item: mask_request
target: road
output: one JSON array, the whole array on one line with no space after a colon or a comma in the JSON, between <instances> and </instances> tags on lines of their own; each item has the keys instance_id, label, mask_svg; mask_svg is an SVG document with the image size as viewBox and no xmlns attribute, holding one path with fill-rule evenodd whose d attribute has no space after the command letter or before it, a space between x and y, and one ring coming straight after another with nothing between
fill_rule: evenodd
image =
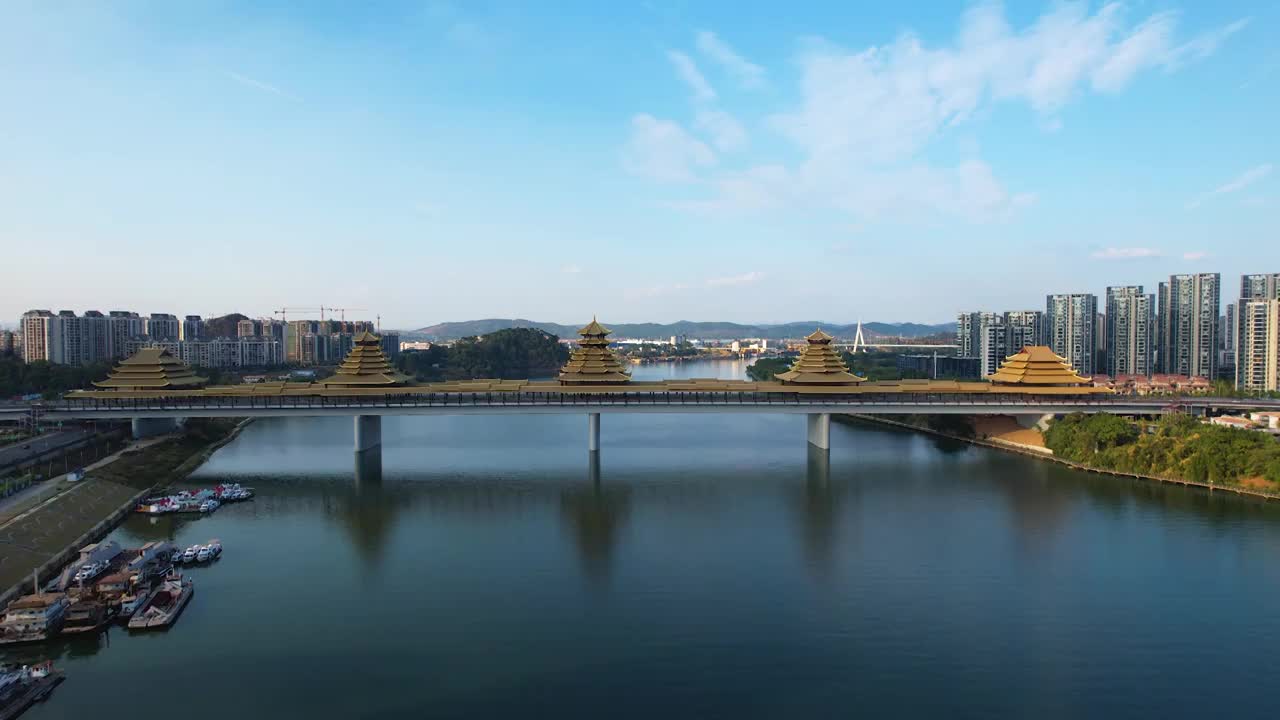
<instances>
[{"instance_id":1,"label":"road","mask_svg":"<svg viewBox=\"0 0 1280 720\"><path fill-rule=\"evenodd\" d=\"M4 472L9 468L52 450L71 445L93 435L90 429L76 428L70 428L45 433L35 438L20 441L0 448L0 473Z\"/></svg>"}]
</instances>

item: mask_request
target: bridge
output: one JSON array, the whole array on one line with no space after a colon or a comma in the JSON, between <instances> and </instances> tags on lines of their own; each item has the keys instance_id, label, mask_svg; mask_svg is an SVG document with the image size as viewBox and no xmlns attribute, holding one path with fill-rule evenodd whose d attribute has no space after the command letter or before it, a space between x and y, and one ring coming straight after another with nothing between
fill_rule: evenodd
<instances>
[{"instance_id":1,"label":"bridge","mask_svg":"<svg viewBox=\"0 0 1280 720\"><path fill-rule=\"evenodd\" d=\"M1280 401L1192 397L1176 399L1125 396L1094 386L1046 347L1029 346L1006 360L999 370L983 381L917 380L870 382L849 372L826 334L816 330L791 369L766 382L708 379L634 382L608 346L608 330L594 321L580 331L582 338L556 381L476 380L415 384L395 371L382 353L378 338L368 332L356 339L355 348L333 376L309 383L282 382L206 387L191 369L158 348L145 349L120 364L95 390L73 391L61 400L38 403L22 410L48 420L131 420L137 437L169 431L181 417L229 417L353 416L355 451L373 451L381 446L381 417L391 415L586 414L589 452L599 451L601 415L617 413L768 413L806 415L809 444L820 450L829 450L831 413L888 414L1006 414L1033 424L1048 415L1104 412L1131 415L1154 415L1175 410L1203 411L1212 408L1280 407Z\"/></svg>"}]
</instances>

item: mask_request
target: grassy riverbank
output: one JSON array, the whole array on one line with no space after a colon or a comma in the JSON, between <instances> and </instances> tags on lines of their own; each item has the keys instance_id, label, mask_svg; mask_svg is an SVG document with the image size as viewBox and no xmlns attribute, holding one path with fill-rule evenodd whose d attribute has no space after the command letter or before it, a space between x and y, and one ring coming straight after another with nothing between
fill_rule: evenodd
<instances>
[{"instance_id":1,"label":"grassy riverbank","mask_svg":"<svg viewBox=\"0 0 1280 720\"><path fill-rule=\"evenodd\" d=\"M45 566L79 545L86 535L129 506L140 495L179 479L198 467L212 449L233 437L240 423L235 418L191 419L182 435L139 450L122 452L113 462L90 470L86 479L0 527L0 590L29 581L32 571Z\"/></svg>"},{"instance_id":2,"label":"grassy riverbank","mask_svg":"<svg viewBox=\"0 0 1280 720\"><path fill-rule=\"evenodd\" d=\"M960 416L905 416L881 417L870 415L833 416L837 420L851 423L872 422L916 430L974 444L1038 457L1082 470L1141 479L1226 490L1269 498L1280 498L1280 443L1265 434L1204 424L1187 415L1169 414L1157 421L1141 421L1103 414L1091 415L1074 414L1054 421L1043 435L1043 448L1007 433L993 435L982 431L982 421L975 427L973 419Z\"/></svg>"}]
</instances>

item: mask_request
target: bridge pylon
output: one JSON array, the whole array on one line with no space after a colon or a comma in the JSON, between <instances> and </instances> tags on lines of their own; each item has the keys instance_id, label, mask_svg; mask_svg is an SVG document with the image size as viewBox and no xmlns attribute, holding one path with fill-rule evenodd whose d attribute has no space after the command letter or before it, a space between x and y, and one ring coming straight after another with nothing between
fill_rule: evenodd
<instances>
[{"instance_id":1,"label":"bridge pylon","mask_svg":"<svg viewBox=\"0 0 1280 720\"><path fill-rule=\"evenodd\" d=\"M823 451L830 451L830 413L811 413L806 416L808 425L808 445Z\"/></svg>"}]
</instances>

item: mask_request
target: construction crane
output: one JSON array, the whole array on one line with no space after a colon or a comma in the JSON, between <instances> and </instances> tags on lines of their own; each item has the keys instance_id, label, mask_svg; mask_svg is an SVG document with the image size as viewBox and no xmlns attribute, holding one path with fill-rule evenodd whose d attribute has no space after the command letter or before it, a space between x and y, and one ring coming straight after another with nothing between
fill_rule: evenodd
<instances>
[{"instance_id":1,"label":"construction crane","mask_svg":"<svg viewBox=\"0 0 1280 720\"><path fill-rule=\"evenodd\" d=\"M368 309L362 308L346 308L324 307L320 308L322 312L321 317L323 320L323 311L339 311L341 321L345 322L345 312L349 310L354 312L359 311L368 311Z\"/></svg>"},{"instance_id":2,"label":"construction crane","mask_svg":"<svg viewBox=\"0 0 1280 720\"><path fill-rule=\"evenodd\" d=\"M287 323L287 313L306 314L313 314L319 312L322 321L325 308L321 307L317 308L285 307L280 309L272 311L274 315L280 315L282 322Z\"/></svg>"}]
</instances>

